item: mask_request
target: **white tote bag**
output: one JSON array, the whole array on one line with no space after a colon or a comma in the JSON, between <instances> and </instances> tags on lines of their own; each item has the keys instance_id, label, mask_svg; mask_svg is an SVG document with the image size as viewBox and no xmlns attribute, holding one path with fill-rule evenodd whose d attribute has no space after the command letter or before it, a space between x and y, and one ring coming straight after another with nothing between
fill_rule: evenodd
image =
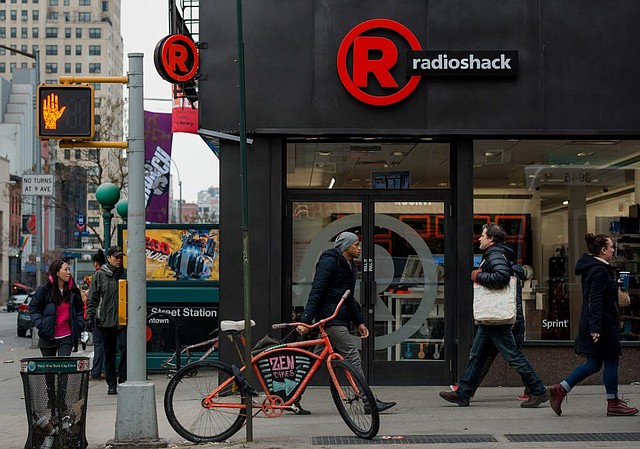
<instances>
[{"instance_id":1,"label":"white tote bag","mask_svg":"<svg viewBox=\"0 0 640 449\"><path fill-rule=\"evenodd\" d=\"M496 325L513 324L516 320L516 304L517 284L518 280L515 276L511 276L509 284L501 289L491 289L474 282L474 300L473 307L474 319L478 324L491 325Z\"/></svg>"}]
</instances>

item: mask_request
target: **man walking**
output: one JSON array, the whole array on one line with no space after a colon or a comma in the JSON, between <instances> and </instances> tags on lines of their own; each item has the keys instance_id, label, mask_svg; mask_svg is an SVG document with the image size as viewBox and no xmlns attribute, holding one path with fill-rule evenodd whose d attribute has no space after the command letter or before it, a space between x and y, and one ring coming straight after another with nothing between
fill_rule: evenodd
<instances>
[{"instance_id":1,"label":"man walking","mask_svg":"<svg viewBox=\"0 0 640 449\"><path fill-rule=\"evenodd\" d=\"M107 252L107 263L101 266L99 270L94 274L88 293L87 322L87 328L92 329L94 320L102 335L106 381L108 385L108 395L117 395L117 383L122 383L126 381L126 327L119 325L118 309L119 305L119 279L126 279L126 271L123 267L123 252L121 246L111 246ZM118 380L116 376L116 350L118 346L120 350L120 361L118 369Z\"/></svg>"},{"instance_id":2,"label":"man walking","mask_svg":"<svg viewBox=\"0 0 640 449\"><path fill-rule=\"evenodd\" d=\"M478 324L466 369L456 391L446 391L440 392L440 396L447 401L454 403L461 407L469 406L469 400L474 394L479 384L483 367L494 346L502 355L509 365L517 371L530 392L528 400L521 403L521 407L526 408L536 407L550 399L548 391L525 356L517 345L512 331L513 325L490 325ZM500 226L494 223L489 223L484 225L479 241L483 256L479 269L472 271L471 280L491 289L498 289L503 288L509 284L510 278L514 273L513 262L515 255L514 251L504 243L506 233Z\"/></svg>"},{"instance_id":3,"label":"man walking","mask_svg":"<svg viewBox=\"0 0 640 449\"><path fill-rule=\"evenodd\" d=\"M353 232L343 232L335 239L334 248L324 251L318 261L310 294L300 322L308 324L331 316L345 291L350 290L350 294L334 319L328 322L325 327L333 348L355 367L364 378L359 350L353 342L349 329L349 324L353 322L362 338L368 338L369 332L363 319L359 304L355 302L353 293L355 288L357 270L354 259L360 256L361 250L359 239ZM395 406L396 402L384 402L376 399L378 410L381 412ZM304 334L309 330L305 327L300 325L297 329L299 334Z\"/></svg>"}]
</instances>

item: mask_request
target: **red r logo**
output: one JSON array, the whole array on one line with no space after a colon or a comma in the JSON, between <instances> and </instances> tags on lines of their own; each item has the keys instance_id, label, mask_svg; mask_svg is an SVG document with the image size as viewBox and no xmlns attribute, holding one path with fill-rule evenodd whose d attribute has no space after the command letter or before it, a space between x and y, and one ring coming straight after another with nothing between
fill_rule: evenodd
<instances>
[{"instance_id":1,"label":"red r logo","mask_svg":"<svg viewBox=\"0 0 640 449\"><path fill-rule=\"evenodd\" d=\"M361 36L366 32L378 28L390 30L402 36L407 42L412 50L417 51L422 49L419 42L415 36L409 29L397 22L389 19L372 19L356 26L346 35L341 44L337 56L337 67L340 80L350 94L362 102L376 106L387 106L401 101L414 91L420 80L420 76L413 75L404 86L392 94L380 96L367 93L363 89L368 87L368 75L372 74L382 88L399 88L398 84L391 74L391 70L396 64L398 60L398 48L389 38L372 36ZM347 56L351 48L353 48L352 57L353 65L351 77L347 68ZM372 51L380 52L382 56L377 59L369 59Z\"/></svg>"}]
</instances>

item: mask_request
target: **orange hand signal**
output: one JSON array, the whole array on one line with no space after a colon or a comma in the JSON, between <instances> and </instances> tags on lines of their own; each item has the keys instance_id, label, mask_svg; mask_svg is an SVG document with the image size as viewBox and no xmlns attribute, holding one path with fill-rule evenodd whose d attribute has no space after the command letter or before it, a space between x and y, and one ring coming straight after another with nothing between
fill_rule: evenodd
<instances>
[{"instance_id":1,"label":"orange hand signal","mask_svg":"<svg viewBox=\"0 0 640 449\"><path fill-rule=\"evenodd\" d=\"M43 116L45 123L45 129L57 129L57 122L63 114L66 109L66 105L60 108L58 103L59 99L58 95L51 93L43 101Z\"/></svg>"}]
</instances>

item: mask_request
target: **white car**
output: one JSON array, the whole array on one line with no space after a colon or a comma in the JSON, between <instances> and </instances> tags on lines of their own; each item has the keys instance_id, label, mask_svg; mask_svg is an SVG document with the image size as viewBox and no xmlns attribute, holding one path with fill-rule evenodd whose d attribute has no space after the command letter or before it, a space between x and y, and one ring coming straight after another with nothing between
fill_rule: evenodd
<instances>
[{"instance_id":1,"label":"white car","mask_svg":"<svg viewBox=\"0 0 640 449\"><path fill-rule=\"evenodd\" d=\"M12 295L9 299L7 303L7 312L10 312L17 311L21 305L26 303L28 298L29 298L29 295L25 294L18 294L16 295Z\"/></svg>"}]
</instances>

